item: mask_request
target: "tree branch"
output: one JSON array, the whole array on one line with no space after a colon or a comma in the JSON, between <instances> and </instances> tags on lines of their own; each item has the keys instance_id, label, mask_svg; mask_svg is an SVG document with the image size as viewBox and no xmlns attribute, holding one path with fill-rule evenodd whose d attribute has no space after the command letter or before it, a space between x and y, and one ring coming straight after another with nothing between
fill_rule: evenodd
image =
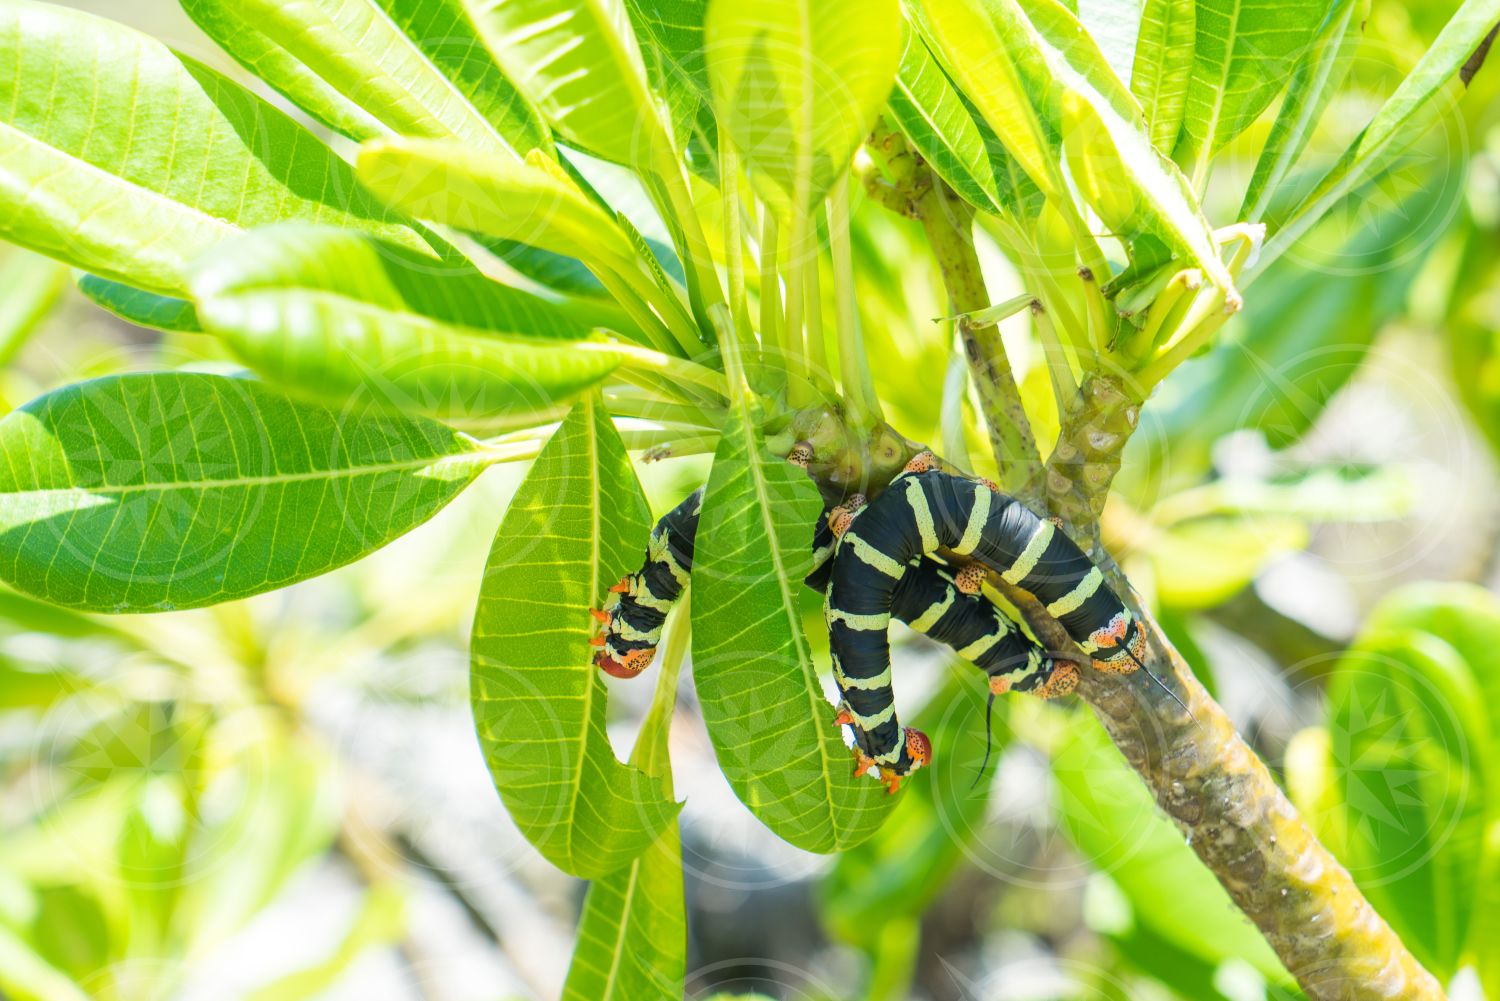
<instances>
[{"instance_id":1,"label":"tree branch","mask_svg":"<svg viewBox=\"0 0 1500 1001\"><path fill-rule=\"evenodd\" d=\"M1029 505L1042 503L1042 463L1036 440L1018 390L997 325L975 325L965 314L992 306L972 236L973 209L936 176L918 154L911 150L902 136L881 121L867 140L867 149L880 161L885 178L866 175L866 189L886 207L921 223L940 269L964 349L970 374L976 388L1002 486Z\"/></svg>"},{"instance_id":2,"label":"tree branch","mask_svg":"<svg viewBox=\"0 0 1500 1001\"><path fill-rule=\"evenodd\" d=\"M1136 607L1151 639L1145 668L1190 709L1190 714L1141 670L1127 676L1083 670L1078 692L1200 858L1260 931L1308 996L1317 1001L1444 1001L1443 990L1365 899L1345 868L1317 840L1266 769L1150 617ZM1065 527L1094 542L1095 556L1112 587L1132 606L1139 606L1127 580L1098 544L1093 510L1102 503L1094 491L1107 491L1129 433L1114 431L1138 405L1103 384L1085 389L1083 402L1065 422L1059 444L1087 439L1089 427L1114 437L1081 441L1087 448L1055 464L1055 473L1067 482L1051 495L1089 520ZM838 416L826 410L801 415L791 423L799 440L816 442L810 471L829 497L857 491L875 495L920 447L889 427L877 429L873 445L847 447L853 439L836 427ZM991 575L989 579L1019 607L1038 639L1050 649L1082 656L1063 628L1034 598Z\"/></svg>"}]
</instances>

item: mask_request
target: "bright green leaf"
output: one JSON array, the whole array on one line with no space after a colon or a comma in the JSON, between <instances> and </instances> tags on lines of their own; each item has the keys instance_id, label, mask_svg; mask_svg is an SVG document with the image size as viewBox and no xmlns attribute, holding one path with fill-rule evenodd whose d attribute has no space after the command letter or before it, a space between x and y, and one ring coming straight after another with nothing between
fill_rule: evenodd
<instances>
[{"instance_id":1,"label":"bright green leaf","mask_svg":"<svg viewBox=\"0 0 1500 1001\"><path fill-rule=\"evenodd\" d=\"M472 637L472 701L478 734L495 784L516 826L549 861L572 874L594 878L613 872L644 853L673 821L678 809L661 780L615 759L606 730L607 688L591 661L593 624L587 610L602 607L609 586L638 564L650 529L649 509L620 438L597 400L584 398L543 449L503 518L486 566Z\"/></svg>"},{"instance_id":2,"label":"bright green leaf","mask_svg":"<svg viewBox=\"0 0 1500 1001\"><path fill-rule=\"evenodd\" d=\"M201 332L202 328L193 305L190 301L148 292L90 274L80 274L77 283L79 291L92 302L111 313L133 324L150 329L179 332Z\"/></svg>"},{"instance_id":3,"label":"bright green leaf","mask_svg":"<svg viewBox=\"0 0 1500 1001\"><path fill-rule=\"evenodd\" d=\"M1312 136L1324 110L1347 73L1370 7L1369 0L1334 0L1333 6L1313 43L1301 57L1287 89L1287 93L1258 160L1241 207L1240 218L1256 223L1264 217L1271 201L1295 164Z\"/></svg>"},{"instance_id":4,"label":"bright green leaf","mask_svg":"<svg viewBox=\"0 0 1500 1001\"><path fill-rule=\"evenodd\" d=\"M0 448L9 460L0 474L0 578L29 594L70 607L109 612L152 611L208 605L284 586L356 560L429 518L468 484L487 463L474 441L427 421L333 411L297 402L252 381L203 374L161 373L110 377L68 386L41 397L0 420Z\"/></svg>"},{"instance_id":5,"label":"bright green leaf","mask_svg":"<svg viewBox=\"0 0 1500 1001\"><path fill-rule=\"evenodd\" d=\"M368 229L415 249L424 244L357 186L349 167L311 134L265 102L203 66L145 36L108 21L51 4L15 0L0 7L0 60L11 68L0 83L0 175L0 236L110 279L169 296L183 291L187 267L197 255L246 228L291 219Z\"/></svg>"},{"instance_id":6,"label":"bright green leaf","mask_svg":"<svg viewBox=\"0 0 1500 1001\"><path fill-rule=\"evenodd\" d=\"M579 148L616 163L640 165L651 163L666 135L656 101L648 88L644 63L621 0L464 0L492 49L510 77L525 90L560 137Z\"/></svg>"},{"instance_id":7,"label":"bright green leaf","mask_svg":"<svg viewBox=\"0 0 1500 1001\"><path fill-rule=\"evenodd\" d=\"M439 416L484 420L507 415L543 413L603 380L620 363L620 355L607 342L586 340L589 328L554 304L494 282L466 267L443 265L363 235L293 224L254 232L203 258L191 281L204 328L223 338L234 354L261 375L308 394Z\"/></svg>"},{"instance_id":8,"label":"bright green leaf","mask_svg":"<svg viewBox=\"0 0 1500 1001\"><path fill-rule=\"evenodd\" d=\"M1486 800L1492 793L1491 721L1472 669L1457 649L1440 636L1428 632L1387 630L1382 610L1375 611L1369 630L1340 662L1330 681L1328 724L1332 765L1344 814L1345 850L1342 860L1370 900L1424 964L1442 979L1455 972L1474 907L1476 885L1474 875L1483 857Z\"/></svg>"},{"instance_id":9,"label":"bright green leaf","mask_svg":"<svg viewBox=\"0 0 1500 1001\"><path fill-rule=\"evenodd\" d=\"M357 139L370 139L384 131L407 136L458 140L477 152L522 155L535 148L551 153L551 138L536 112L491 58L461 0L311 0L294 4L278 0L181 0L186 11L217 41L245 65L322 120Z\"/></svg>"},{"instance_id":10,"label":"bright green leaf","mask_svg":"<svg viewBox=\"0 0 1500 1001\"><path fill-rule=\"evenodd\" d=\"M705 32L707 63L718 119L742 155L758 192L782 214L807 212L824 197L849 167L850 159L889 94L901 55L901 20L898 0L715 0L709 4Z\"/></svg>"},{"instance_id":11,"label":"bright green leaf","mask_svg":"<svg viewBox=\"0 0 1500 1001\"><path fill-rule=\"evenodd\" d=\"M704 499L693 568L693 671L703 715L722 771L741 802L777 835L808 852L844 851L872 835L895 803L869 776L853 779L851 757L832 721L833 710L815 674L799 608L801 581L811 565L810 531L823 508L816 488L803 471L767 453L756 435L757 415L744 398L734 405L717 450Z\"/></svg>"},{"instance_id":12,"label":"bright green leaf","mask_svg":"<svg viewBox=\"0 0 1500 1001\"><path fill-rule=\"evenodd\" d=\"M1183 118L1182 133L1173 156L1190 169L1196 183L1201 184L1210 158L1258 117L1287 83L1296 62L1314 38L1330 6L1330 0L1196 0L1195 47Z\"/></svg>"},{"instance_id":13,"label":"bright green leaf","mask_svg":"<svg viewBox=\"0 0 1500 1001\"><path fill-rule=\"evenodd\" d=\"M359 180L385 200L415 216L495 238L513 240L556 253L612 262L634 261L634 249L613 218L575 186L535 161L525 163L477 155L455 144L416 140L380 140L364 145L358 159Z\"/></svg>"},{"instance_id":14,"label":"bright green leaf","mask_svg":"<svg viewBox=\"0 0 1500 1001\"><path fill-rule=\"evenodd\" d=\"M1500 0L1466 0L1421 59L1341 157L1294 209L1269 219L1270 235L1259 268L1263 268L1303 236L1332 206L1390 163L1391 157L1429 126L1439 111L1438 97L1445 91L1462 87L1458 80L1459 70L1500 18Z\"/></svg>"},{"instance_id":15,"label":"bright green leaf","mask_svg":"<svg viewBox=\"0 0 1500 1001\"><path fill-rule=\"evenodd\" d=\"M1148 119L1150 140L1158 150L1170 154L1176 143L1185 107L1188 84L1192 68L1195 31L1195 0L1145 0L1133 66L1129 79L1132 92L1139 101Z\"/></svg>"},{"instance_id":16,"label":"bright green leaf","mask_svg":"<svg viewBox=\"0 0 1500 1001\"><path fill-rule=\"evenodd\" d=\"M564 1001L681 1001L686 967L687 930L683 866L679 828L675 819L643 854L623 868L594 880L585 899L575 948L562 996ZM641 726L630 764L662 779L665 792L672 792L668 740L676 699L679 671L687 645L684 637L690 623L681 604L673 615L660 663L656 694L651 709Z\"/></svg>"},{"instance_id":17,"label":"bright green leaf","mask_svg":"<svg viewBox=\"0 0 1500 1001\"><path fill-rule=\"evenodd\" d=\"M908 26L905 30L904 49L889 107L899 127L936 173L961 196L980 209L997 213L1018 209L1017 181L1029 184L986 124L974 116L964 99L932 55L923 39Z\"/></svg>"}]
</instances>

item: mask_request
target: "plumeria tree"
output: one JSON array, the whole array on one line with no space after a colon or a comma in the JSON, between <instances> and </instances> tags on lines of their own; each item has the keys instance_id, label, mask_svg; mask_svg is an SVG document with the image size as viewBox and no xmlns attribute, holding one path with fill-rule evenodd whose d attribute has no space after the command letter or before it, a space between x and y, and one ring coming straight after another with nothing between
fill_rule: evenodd
<instances>
[{"instance_id":1,"label":"plumeria tree","mask_svg":"<svg viewBox=\"0 0 1500 1001\"><path fill-rule=\"evenodd\" d=\"M282 587L357 560L431 517L492 465L532 464L504 517L480 584L472 637L473 718L498 792L522 833L556 867L590 880L567 997L680 997L685 953L682 870L668 738L684 658L724 777L771 832L806 852L846 852L871 841L901 799L851 774L801 609L810 530L827 503L880 489L927 446L952 469L984 473L1071 535L1149 627L1145 670L1124 676L1083 670L1078 696L1302 992L1310 998L1443 998L1443 989L1316 837L1139 599L1105 545L1105 507L1156 388L1216 339L1327 214L1377 185L1482 67L1500 1L1467 0L1337 157L1304 156L1360 47L1366 0L1062 2L1051 0L181 0L184 9L226 52L319 128L153 39L111 22L34 0L0 0L0 235L77 268L79 288L101 307L144 327L210 339L244 371L178 370L116 375L55 389L0 419L0 577L21 593L81 612L126 613L202 607ZM672 614L650 711L627 762L616 757L605 728L610 690L591 663L592 616L613 583L638 563L652 522L637 463L712 452L689 600ZM942 318L910 336L959 362L946 371L871 365L873 284L899 285L901 265L857 249L850 207L873 201L941 277ZM1048 650L1085 659L1036 599L992 576L992 591ZM1494 934L1482 902L1443 948L1421 951L1447 975ZM941 398L939 441L886 419L900 393ZM1017 327L1045 360L1043 385L1023 386L1006 350ZM1260 144L1250 176L1215 177L1215 165L1253 129ZM1165 481L1170 449L1126 465L1137 481ZM940 768L927 795L962 792L967 774ZM938 755L983 738L958 728L938 739ZM1021 291L997 302L994 271L1004 265ZM968 454L971 424L989 453Z\"/></svg>"}]
</instances>

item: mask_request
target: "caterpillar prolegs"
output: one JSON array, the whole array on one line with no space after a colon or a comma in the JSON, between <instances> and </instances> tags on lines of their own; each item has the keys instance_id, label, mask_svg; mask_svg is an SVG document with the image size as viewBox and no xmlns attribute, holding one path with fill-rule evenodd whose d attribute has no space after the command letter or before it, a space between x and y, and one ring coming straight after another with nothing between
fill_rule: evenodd
<instances>
[{"instance_id":1,"label":"caterpillar prolegs","mask_svg":"<svg viewBox=\"0 0 1500 1001\"><path fill-rule=\"evenodd\" d=\"M836 528L843 528L832 560L826 607L836 678L847 702L854 706L858 742L876 766L897 777L921 765L896 717L889 689L890 658L888 635L881 621L888 620L914 561L941 552L978 563L1040 599L1101 671L1133 672L1145 656L1145 631L1104 582L1100 570L1054 525L986 482L963 478L935 469L931 453L921 453L874 502L856 511L836 512Z\"/></svg>"}]
</instances>

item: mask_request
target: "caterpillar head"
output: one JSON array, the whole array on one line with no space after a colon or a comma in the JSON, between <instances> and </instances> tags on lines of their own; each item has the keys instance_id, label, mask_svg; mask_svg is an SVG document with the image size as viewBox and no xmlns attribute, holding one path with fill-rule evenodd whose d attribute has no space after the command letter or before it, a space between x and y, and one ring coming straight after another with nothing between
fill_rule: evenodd
<instances>
[{"instance_id":1,"label":"caterpillar head","mask_svg":"<svg viewBox=\"0 0 1500 1001\"><path fill-rule=\"evenodd\" d=\"M654 658L655 648L651 647L630 650L617 654L608 646L598 649L594 656L594 664L606 673L614 677L627 679L636 677L648 667Z\"/></svg>"}]
</instances>

